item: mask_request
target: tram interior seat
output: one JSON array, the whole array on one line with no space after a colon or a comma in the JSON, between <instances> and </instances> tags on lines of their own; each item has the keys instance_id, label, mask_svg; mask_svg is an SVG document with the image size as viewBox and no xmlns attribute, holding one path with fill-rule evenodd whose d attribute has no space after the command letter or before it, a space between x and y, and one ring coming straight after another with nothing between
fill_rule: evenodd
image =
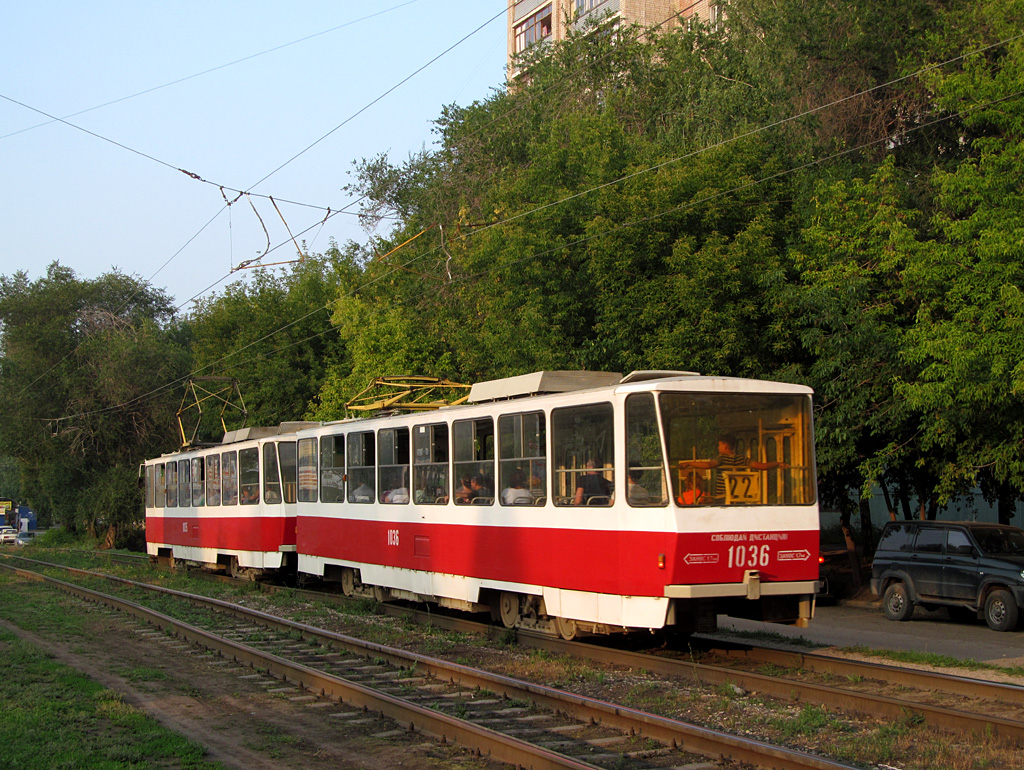
<instances>
[{"instance_id":1,"label":"tram interior seat","mask_svg":"<svg viewBox=\"0 0 1024 770\"><path fill-rule=\"evenodd\" d=\"M487 497L480 496L472 498L471 502L474 505L489 505L493 504L493 497Z\"/></svg>"},{"instance_id":2,"label":"tram interior seat","mask_svg":"<svg viewBox=\"0 0 1024 770\"><path fill-rule=\"evenodd\" d=\"M611 501L610 496L602 495L596 495L591 497L587 501L586 505L596 505L605 506L610 505Z\"/></svg>"}]
</instances>

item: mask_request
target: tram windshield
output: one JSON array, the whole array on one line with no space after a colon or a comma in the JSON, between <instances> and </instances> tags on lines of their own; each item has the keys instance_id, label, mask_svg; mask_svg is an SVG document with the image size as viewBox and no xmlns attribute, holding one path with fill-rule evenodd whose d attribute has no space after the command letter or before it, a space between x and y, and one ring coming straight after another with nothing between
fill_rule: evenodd
<instances>
[{"instance_id":1,"label":"tram windshield","mask_svg":"<svg viewBox=\"0 0 1024 770\"><path fill-rule=\"evenodd\" d=\"M810 397L800 395L778 394L715 394L671 392L660 394L660 406L668 454L668 467L676 503L682 506L805 505L814 503L816 493Z\"/></svg>"}]
</instances>

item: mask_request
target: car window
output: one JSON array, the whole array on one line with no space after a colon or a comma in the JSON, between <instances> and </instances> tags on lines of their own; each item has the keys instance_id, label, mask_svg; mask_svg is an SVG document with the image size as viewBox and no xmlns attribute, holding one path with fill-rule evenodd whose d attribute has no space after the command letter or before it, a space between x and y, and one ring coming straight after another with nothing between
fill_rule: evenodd
<instances>
[{"instance_id":1,"label":"car window","mask_svg":"<svg viewBox=\"0 0 1024 770\"><path fill-rule=\"evenodd\" d=\"M944 545L946 530L937 528L923 527L919 530L914 547L914 551L920 553L941 553Z\"/></svg>"},{"instance_id":2,"label":"car window","mask_svg":"<svg viewBox=\"0 0 1024 770\"><path fill-rule=\"evenodd\" d=\"M980 527L971 530L985 554L990 556L1001 555L1024 555L1024 530Z\"/></svg>"},{"instance_id":3,"label":"car window","mask_svg":"<svg viewBox=\"0 0 1024 770\"><path fill-rule=\"evenodd\" d=\"M912 525L908 523L898 523L887 526L883 533L877 548L878 551L904 551L909 550L909 544L911 541L912 529Z\"/></svg>"},{"instance_id":4,"label":"car window","mask_svg":"<svg viewBox=\"0 0 1024 770\"><path fill-rule=\"evenodd\" d=\"M947 546L947 554L958 555L966 555L968 556L972 554L973 546L969 538L965 532L957 529L953 529L948 531Z\"/></svg>"}]
</instances>

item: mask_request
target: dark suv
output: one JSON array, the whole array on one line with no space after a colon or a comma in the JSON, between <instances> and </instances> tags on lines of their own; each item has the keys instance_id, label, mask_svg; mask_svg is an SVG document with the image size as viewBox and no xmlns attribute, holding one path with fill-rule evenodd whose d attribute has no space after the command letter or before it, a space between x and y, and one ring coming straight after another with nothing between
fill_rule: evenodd
<instances>
[{"instance_id":1,"label":"dark suv","mask_svg":"<svg viewBox=\"0 0 1024 770\"><path fill-rule=\"evenodd\" d=\"M1009 526L970 522L900 521L886 523L873 560L871 586L873 593L882 596L883 611L888 619L901 621L910 619L916 604L932 609L944 605L954 618L976 618L982 615L990 628L1000 631L1016 628L1020 608L1024 603L1024 530Z\"/></svg>"}]
</instances>

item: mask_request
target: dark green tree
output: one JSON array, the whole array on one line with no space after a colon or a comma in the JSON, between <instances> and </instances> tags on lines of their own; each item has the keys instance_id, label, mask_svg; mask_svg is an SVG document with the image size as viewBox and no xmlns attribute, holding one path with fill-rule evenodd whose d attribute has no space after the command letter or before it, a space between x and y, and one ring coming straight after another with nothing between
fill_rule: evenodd
<instances>
[{"instance_id":1,"label":"dark green tree","mask_svg":"<svg viewBox=\"0 0 1024 770\"><path fill-rule=\"evenodd\" d=\"M92 280L79 280L72 271L53 262L43 277L31 283L23 272L0 279L0 395L5 405L5 419L0 422L0 436L7 454L16 458L22 471L22 487L26 500L44 516L77 530L105 536L110 544L124 537L141 521L142 511L137 486L138 465L144 458L173 447L173 397L169 389L187 370L188 353L178 341L173 307L167 295L142 281L113 272Z\"/></svg>"}]
</instances>

